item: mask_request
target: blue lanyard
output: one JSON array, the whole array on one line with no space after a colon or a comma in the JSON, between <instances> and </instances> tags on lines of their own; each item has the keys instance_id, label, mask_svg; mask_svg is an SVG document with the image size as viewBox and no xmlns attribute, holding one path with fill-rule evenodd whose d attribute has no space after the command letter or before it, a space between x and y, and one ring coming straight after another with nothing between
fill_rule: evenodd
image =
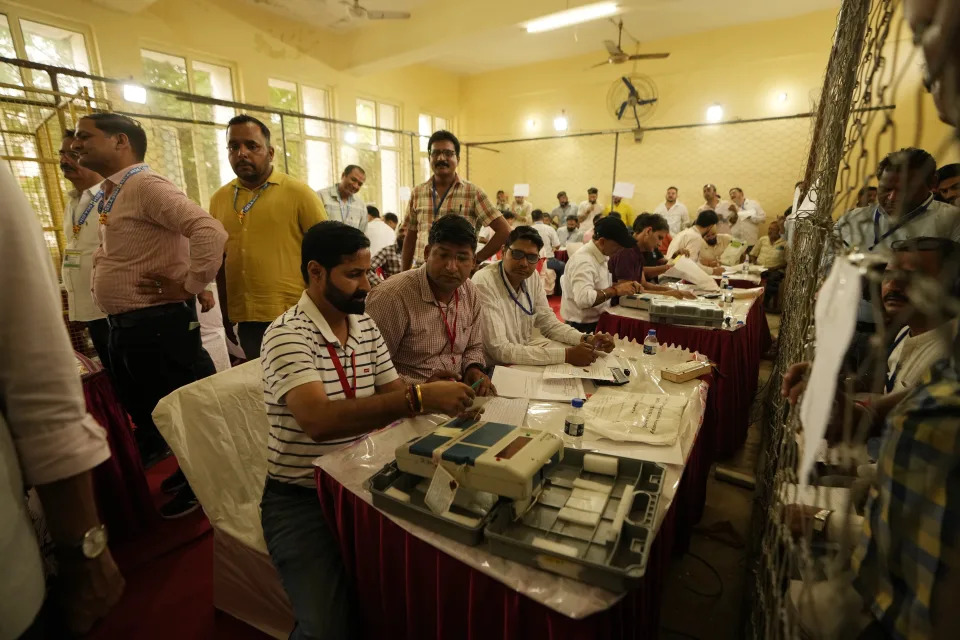
<instances>
[{"instance_id":1,"label":"blue lanyard","mask_svg":"<svg viewBox=\"0 0 960 640\"><path fill-rule=\"evenodd\" d=\"M73 237L76 241L79 235L80 229L86 221L94 206L99 204L103 197L103 192L101 188L92 198L78 219L75 218L75 210L71 212Z\"/></svg>"},{"instance_id":2,"label":"blue lanyard","mask_svg":"<svg viewBox=\"0 0 960 640\"><path fill-rule=\"evenodd\" d=\"M252 199L238 212L236 210L236 204L239 193L239 186L234 184L233 210L237 213L240 223L243 224L244 219L262 194L270 185L270 182L266 182L260 186Z\"/></svg>"},{"instance_id":3,"label":"blue lanyard","mask_svg":"<svg viewBox=\"0 0 960 640\"><path fill-rule=\"evenodd\" d=\"M100 220L101 224L107 224L106 219L111 210L113 205L126 181L131 177L150 168L146 164L142 164L131 169L124 175L114 189L109 198L105 203L102 199L103 195L103 188L99 191L100 199L99 197L98 211L100 214Z\"/></svg>"},{"instance_id":4,"label":"blue lanyard","mask_svg":"<svg viewBox=\"0 0 960 640\"><path fill-rule=\"evenodd\" d=\"M897 365L892 373L887 378L885 385L885 390L887 394L892 393L902 362L898 359ZM908 336L909 330L907 331L902 331L891 346L888 352L888 358L896 349L899 344Z\"/></svg>"},{"instance_id":5,"label":"blue lanyard","mask_svg":"<svg viewBox=\"0 0 960 640\"><path fill-rule=\"evenodd\" d=\"M510 286L505 277L502 261L498 264L500 276L508 293L508 294L516 305L528 316L533 316L535 311L533 304L528 291L522 281L520 287L521 291L526 295L527 302L530 307L529 311L523 306L518 297L514 295Z\"/></svg>"},{"instance_id":6,"label":"blue lanyard","mask_svg":"<svg viewBox=\"0 0 960 640\"><path fill-rule=\"evenodd\" d=\"M879 204L875 205L874 224L874 242L870 249L874 249L880 242L901 228L926 211L934 200L931 195L926 202L907 214L896 224L881 235L879 231L880 209Z\"/></svg>"},{"instance_id":7,"label":"blue lanyard","mask_svg":"<svg viewBox=\"0 0 960 640\"><path fill-rule=\"evenodd\" d=\"M452 189L455 183L451 184L437 203L438 192L435 186L435 181L431 179L432 201L435 218L439 216L440 208Z\"/></svg>"}]
</instances>

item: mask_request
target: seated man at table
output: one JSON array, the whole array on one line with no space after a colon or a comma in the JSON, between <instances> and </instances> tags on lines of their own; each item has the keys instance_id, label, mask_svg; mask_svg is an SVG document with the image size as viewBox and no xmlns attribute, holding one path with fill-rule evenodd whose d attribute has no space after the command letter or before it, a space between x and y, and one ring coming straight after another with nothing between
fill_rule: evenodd
<instances>
[{"instance_id":1,"label":"seated man at table","mask_svg":"<svg viewBox=\"0 0 960 640\"><path fill-rule=\"evenodd\" d=\"M713 268L721 265L721 258L734 240L733 235L722 233L718 233L704 239L704 243L701 247L699 261L701 265Z\"/></svg>"},{"instance_id":2,"label":"seated man at table","mask_svg":"<svg viewBox=\"0 0 960 640\"><path fill-rule=\"evenodd\" d=\"M615 282L628 281L636 281L640 283L643 291L659 293L663 295L680 298L695 298L694 294L647 282L644 271L649 262L656 267L656 259L653 254L669 230L668 222L659 214L643 213L634 220L633 235L637 246L621 251L609 259L608 267Z\"/></svg>"},{"instance_id":3,"label":"seated man at table","mask_svg":"<svg viewBox=\"0 0 960 640\"><path fill-rule=\"evenodd\" d=\"M705 242L709 243L712 238L716 237L719 218L716 212L709 210L704 210L699 213L693 225L679 233L672 240L665 255L668 260L672 260L679 254L685 255L696 263L700 263L700 254ZM703 268L707 272L718 276L723 272L723 268L719 266Z\"/></svg>"},{"instance_id":4,"label":"seated man at table","mask_svg":"<svg viewBox=\"0 0 960 640\"><path fill-rule=\"evenodd\" d=\"M786 241L781 237L780 224L775 220L769 224L766 236L761 237L750 251L749 258L751 264L757 264L768 269L763 275L765 286L765 306L769 312L779 310L779 302L778 297L780 286L785 276L786 258Z\"/></svg>"},{"instance_id":5,"label":"seated man at table","mask_svg":"<svg viewBox=\"0 0 960 640\"><path fill-rule=\"evenodd\" d=\"M476 231L470 221L461 216L448 215L438 218L431 226L425 253L425 262L421 267L395 275L371 291L367 303L368 312L380 329L398 371L411 383L439 379L459 379L470 385L478 383L477 394L486 396L494 390L485 372L486 365L481 334L480 311L476 288L469 278L475 266Z\"/></svg>"},{"instance_id":6,"label":"seated man at table","mask_svg":"<svg viewBox=\"0 0 960 640\"><path fill-rule=\"evenodd\" d=\"M560 321L548 303L542 282L535 269L543 243L541 235L531 227L521 225L511 232L505 245L503 261L487 266L472 277L479 294L483 339L487 360L492 364L513 364L544 365L566 363L586 367L597 358L597 349L609 352L613 347L613 338L604 334L585 335ZM534 342L532 335L535 326L543 337Z\"/></svg>"},{"instance_id":7,"label":"seated man at table","mask_svg":"<svg viewBox=\"0 0 960 640\"><path fill-rule=\"evenodd\" d=\"M312 459L348 445L395 420L418 413L435 412L458 415L473 403L474 393L468 386L451 381L410 386L398 376L377 326L364 312L364 300L370 289L366 276L370 266L369 241L362 231L339 222L326 220L309 228L302 241L301 271L307 286L298 303L272 323L264 335L262 354L264 400L270 425L268 435L268 474L261 503L263 533L271 557L292 604L297 623L291 638L354 638L356 620L339 551L325 521L317 495Z\"/></svg>"},{"instance_id":8,"label":"seated man at table","mask_svg":"<svg viewBox=\"0 0 960 640\"><path fill-rule=\"evenodd\" d=\"M558 229L558 236L561 242L561 246L565 247L568 243L583 242L583 232L579 227L579 221L576 215L571 215L566 218L565 226Z\"/></svg>"},{"instance_id":9,"label":"seated man at table","mask_svg":"<svg viewBox=\"0 0 960 640\"><path fill-rule=\"evenodd\" d=\"M608 259L623 250L636 247L636 241L622 221L609 215L596 221L592 240L586 244L568 260L563 281L560 314L567 324L584 333L595 333L599 317L610 308L610 298L641 292L642 288L638 281L625 281L614 284L607 266Z\"/></svg>"}]
</instances>

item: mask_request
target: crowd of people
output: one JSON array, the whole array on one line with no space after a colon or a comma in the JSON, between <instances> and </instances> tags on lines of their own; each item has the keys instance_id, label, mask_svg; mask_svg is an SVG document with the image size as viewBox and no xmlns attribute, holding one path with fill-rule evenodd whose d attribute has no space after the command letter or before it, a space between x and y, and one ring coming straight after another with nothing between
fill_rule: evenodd
<instances>
[{"instance_id":1,"label":"crowd of people","mask_svg":"<svg viewBox=\"0 0 960 640\"><path fill-rule=\"evenodd\" d=\"M733 258L781 270L788 260L793 211L768 224L762 206L734 187L724 201L713 184L703 186L704 202L692 217L671 186L655 211L637 213L620 197L602 205L595 188L575 207L563 191L549 214L522 198L490 200L482 189L457 175L461 144L450 131L436 131L427 142L432 178L414 188L404 220L361 202L364 168L346 166L339 183L317 192L274 167L269 127L250 115L236 116L227 127L229 160L237 177L214 194L206 211L144 162L148 138L137 122L118 113L84 115L62 140L59 165L73 188L64 221L67 244L62 266L70 319L87 325L94 346L136 428L137 443L146 466L169 453L150 414L163 396L216 370L201 340L198 318L218 313L226 333L250 360L260 358L268 422L268 472L261 503L264 538L298 620L292 638L352 637L357 618L342 561L318 502L311 461L399 418L433 412L460 415L480 396L497 393L488 374L492 364L588 364L614 344L611 336L596 332L597 320L614 298L644 291L684 296L655 282L681 255L714 274ZM844 586L801 623L815 631L824 624L824 610L842 610L843 638L959 637L960 619L954 605L960 592L960 341L957 330L960 290L960 166L941 167L923 150L908 147L879 162L876 189L863 188L857 206L836 222L834 246L882 256L880 302L863 299L848 359L854 374L882 366L880 389L863 382L855 404L838 391L828 437L841 438L852 414L870 435L874 468L858 470L849 483L863 482L866 498L856 516L787 504L784 525L799 534L828 541L851 535L855 543ZM105 434L87 415L54 291L48 253L28 203L8 171L2 170L0 184L8 205L3 211L0 321L4 326L1 454L12 481L3 495L0 546L15 567L0 583L0 606L12 636L42 637L44 589L40 556L22 501L24 481L38 489L60 562L66 626L83 633L119 599L124 587L96 510L89 470L111 455ZM945 122L960 124L960 60L944 40L945 2L907 1L906 16L927 56L931 93ZM172 499L160 509L163 517L176 518L198 508L186 477L178 471L162 483ZM811 365L800 361L785 375L781 392L794 404L803 395ZM552 312L538 268L560 271L562 321ZM557 249L579 245L566 262L556 260Z\"/></svg>"}]
</instances>

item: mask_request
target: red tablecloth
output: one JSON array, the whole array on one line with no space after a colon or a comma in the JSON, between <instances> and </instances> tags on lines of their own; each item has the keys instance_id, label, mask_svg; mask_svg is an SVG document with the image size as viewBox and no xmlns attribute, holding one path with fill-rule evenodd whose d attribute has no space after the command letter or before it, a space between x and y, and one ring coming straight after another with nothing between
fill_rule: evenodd
<instances>
[{"instance_id":1,"label":"red tablecloth","mask_svg":"<svg viewBox=\"0 0 960 640\"><path fill-rule=\"evenodd\" d=\"M101 521L108 527L111 543L133 538L158 518L133 436L132 423L117 399L107 373L101 370L83 376L83 388L87 410L106 431L112 456L93 470L94 485Z\"/></svg>"},{"instance_id":2,"label":"red tablecloth","mask_svg":"<svg viewBox=\"0 0 960 640\"><path fill-rule=\"evenodd\" d=\"M568 254L566 250L555 250L554 255L555 258L560 261L565 262L568 260Z\"/></svg>"},{"instance_id":3,"label":"red tablecloth","mask_svg":"<svg viewBox=\"0 0 960 640\"><path fill-rule=\"evenodd\" d=\"M711 400L707 403L701 437L712 442L714 459L722 459L738 451L745 441L749 424L749 413L757 389L760 357L771 346L771 336L763 309L762 294L751 307L744 328L735 331L708 329L656 323L605 312L600 318L597 330L642 342L650 328L656 329L658 341L665 344L674 344L705 355L718 366L719 375L710 389Z\"/></svg>"},{"instance_id":4,"label":"red tablecloth","mask_svg":"<svg viewBox=\"0 0 960 640\"><path fill-rule=\"evenodd\" d=\"M316 472L319 499L357 591L364 623L364 638L487 640L530 640L542 638L552 640L612 638L657 638L663 580L673 552L687 543L692 526L702 514L710 462L704 454L702 437L694 442L674 500L652 546L643 584L610 609L577 621L567 617L523 595L411 535L318 468Z\"/></svg>"}]
</instances>

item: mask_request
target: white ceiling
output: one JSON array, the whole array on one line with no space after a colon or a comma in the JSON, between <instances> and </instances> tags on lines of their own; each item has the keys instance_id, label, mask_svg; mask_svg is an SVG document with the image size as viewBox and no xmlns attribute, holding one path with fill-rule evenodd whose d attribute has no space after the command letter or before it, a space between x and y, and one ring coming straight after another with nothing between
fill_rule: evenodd
<instances>
[{"instance_id":1,"label":"white ceiling","mask_svg":"<svg viewBox=\"0 0 960 640\"><path fill-rule=\"evenodd\" d=\"M348 10L341 0L241 0L317 29L319 35L328 30L338 32L340 38L348 38L338 48L344 56L337 66L358 73L381 71L411 64L425 64L464 74L469 74L595 52L599 63L606 58L602 41L616 38L616 27L605 19L540 34L528 34L521 26L530 19L596 0L360 0L363 6L371 10L399 10L412 12L411 20L389 21L343 20ZM642 42L638 46L624 33L623 48L628 52L652 52L643 42L697 33L738 24L744 25L743 38L750 38L750 23L790 17L839 6L839 0L638 0L618 0L626 32ZM730 42L717 42L717 47L736 46ZM656 60L640 64L656 65Z\"/></svg>"}]
</instances>

